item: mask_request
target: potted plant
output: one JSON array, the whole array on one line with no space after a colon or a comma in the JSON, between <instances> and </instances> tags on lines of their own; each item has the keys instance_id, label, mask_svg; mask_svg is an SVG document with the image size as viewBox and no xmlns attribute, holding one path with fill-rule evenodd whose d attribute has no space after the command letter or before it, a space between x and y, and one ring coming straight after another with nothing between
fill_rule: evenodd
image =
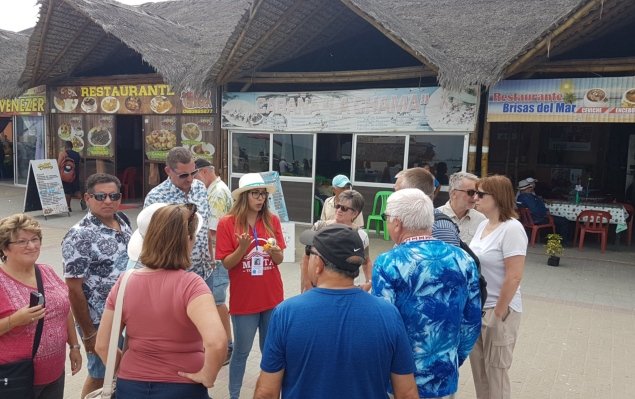
<instances>
[{"instance_id":1,"label":"potted plant","mask_svg":"<svg viewBox=\"0 0 635 399\"><path fill-rule=\"evenodd\" d=\"M559 266L560 256L563 253L562 238L559 234L547 234L546 254L550 256L549 257L547 263L550 266Z\"/></svg>"}]
</instances>

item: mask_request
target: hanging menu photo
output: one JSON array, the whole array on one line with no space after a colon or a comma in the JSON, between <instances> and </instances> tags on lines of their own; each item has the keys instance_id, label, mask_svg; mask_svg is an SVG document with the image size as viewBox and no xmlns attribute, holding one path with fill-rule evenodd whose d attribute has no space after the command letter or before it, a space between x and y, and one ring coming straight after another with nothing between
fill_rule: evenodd
<instances>
[{"instance_id":1,"label":"hanging menu photo","mask_svg":"<svg viewBox=\"0 0 635 399\"><path fill-rule=\"evenodd\" d=\"M148 160L164 162L170 149L177 145L177 137L176 133L177 129L176 123L177 117L175 116L168 117L152 116L145 117L144 125L145 145L145 152Z\"/></svg>"},{"instance_id":2,"label":"hanging menu photo","mask_svg":"<svg viewBox=\"0 0 635 399\"><path fill-rule=\"evenodd\" d=\"M183 116L181 119L181 138L182 146L189 149L196 158L203 158L212 161L215 153L215 148L212 142L213 134L214 130L213 119L211 116L203 117L189 117Z\"/></svg>"},{"instance_id":3,"label":"hanging menu photo","mask_svg":"<svg viewBox=\"0 0 635 399\"><path fill-rule=\"evenodd\" d=\"M109 158L114 156L114 132L115 118L111 115L96 115L94 116L86 116L86 120L88 128L89 129L86 137L87 151L87 155L91 157L100 157Z\"/></svg>"}]
</instances>

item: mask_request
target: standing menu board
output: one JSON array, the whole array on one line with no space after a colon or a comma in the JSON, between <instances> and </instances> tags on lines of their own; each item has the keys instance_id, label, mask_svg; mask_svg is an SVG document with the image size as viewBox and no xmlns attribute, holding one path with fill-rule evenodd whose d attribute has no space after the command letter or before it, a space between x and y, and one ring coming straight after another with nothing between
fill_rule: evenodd
<instances>
[{"instance_id":1,"label":"standing menu board","mask_svg":"<svg viewBox=\"0 0 635 399\"><path fill-rule=\"evenodd\" d=\"M31 160L29 166L29 172L27 178L27 189L25 193L24 212L42 210L45 217L56 214L63 213L68 213L68 209L58 168L56 159L45 159L43 160Z\"/></svg>"}]
</instances>

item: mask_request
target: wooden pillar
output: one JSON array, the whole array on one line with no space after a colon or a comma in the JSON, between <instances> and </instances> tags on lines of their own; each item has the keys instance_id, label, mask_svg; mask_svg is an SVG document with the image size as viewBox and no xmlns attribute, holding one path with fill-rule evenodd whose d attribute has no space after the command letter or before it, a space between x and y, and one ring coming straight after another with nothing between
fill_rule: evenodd
<instances>
[{"instance_id":1,"label":"wooden pillar","mask_svg":"<svg viewBox=\"0 0 635 399\"><path fill-rule=\"evenodd\" d=\"M470 133L469 141L468 154L467 167L467 171L471 173L476 173L476 163L477 151L478 135L477 131L475 131Z\"/></svg>"},{"instance_id":2,"label":"wooden pillar","mask_svg":"<svg viewBox=\"0 0 635 399\"><path fill-rule=\"evenodd\" d=\"M483 140L481 150L482 150L481 159L481 177L485 177L488 176L488 163L489 155L490 133L490 122L485 122L483 130Z\"/></svg>"}]
</instances>

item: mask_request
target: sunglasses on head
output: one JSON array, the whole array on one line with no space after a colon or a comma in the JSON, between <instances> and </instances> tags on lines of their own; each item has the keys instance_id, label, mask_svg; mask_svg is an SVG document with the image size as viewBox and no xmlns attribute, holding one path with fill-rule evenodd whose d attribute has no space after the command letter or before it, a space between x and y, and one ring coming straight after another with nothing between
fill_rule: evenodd
<instances>
[{"instance_id":1,"label":"sunglasses on head","mask_svg":"<svg viewBox=\"0 0 635 399\"><path fill-rule=\"evenodd\" d=\"M191 177L195 177L200 171L200 169L195 169L193 172L189 173L185 173L177 174L177 177L180 179L184 180L191 176ZM177 171L173 169L175 173Z\"/></svg>"},{"instance_id":2,"label":"sunglasses on head","mask_svg":"<svg viewBox=\"0 0 635 399\"><path fill-rule=\"evenodd\" d=\"M120 193L104 193L99 192L97 193L93 193L88 195L98 201L102 202L106 200L107 197L109 197L111 201L117 201L121 199L122 194Z\"/></svg>"},{"instance_id":3,"label":"sunglasses on head","mask_svg":"<svg viewBox=\"0 0 635 399\"><path fill-rule=\"evenodd\" d=\"M346 212L350 210L352 210L354 211L355 209L351 207L347 207L343 205L339 204L336 204L335 207L336 210L340 209L343 211L341 212Z\"/></svg>"},{"instance_id":4,"label":"sunglasses on head","mask_svg":"<svg viewBox=\"0 0 635 399\"><path fill-rule=\"evenodd\" d=\"M190 215L188 218L188 223L190 223L194 218L197 211L197 207L196 204L192 203L188 203L183 205L190 213Z\"/></svg>"},{"instance_id":5,"label":"sunglasses on head","mask_svg":"<svg viewBox=\"0 0 635 399\"><path fill-rule=\"evenodd\" d=\"M467 190L457 189L455 190L458 191L464 192L469 196L471 197L475 195L477 191L472 189Z\"/></svg>"}]
</instances>

